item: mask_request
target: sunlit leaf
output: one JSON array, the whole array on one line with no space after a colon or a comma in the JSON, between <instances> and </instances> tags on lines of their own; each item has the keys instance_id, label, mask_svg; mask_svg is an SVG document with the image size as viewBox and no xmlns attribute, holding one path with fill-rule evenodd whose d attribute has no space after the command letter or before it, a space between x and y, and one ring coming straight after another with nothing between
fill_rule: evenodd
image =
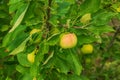
<instances>
[{"instance_id":1,"label":"sunlit leaf","mask_svg":"<svg viewBox=\"0 0 120 80\"><path fill-rule=\"evenodd\" d=\"M28 8L29 4L26 4L28 5L24 5L16 14L16 15L15 19L17 16L17 18L14 22L13 26L10 30L9 33L12 32L19 26L23 19L26 12ZM18 17L18 15L19 15L19 16Z\"/></svg>"},{"instance_id":2,"label":"sunlit leaf","mask_svg":"<svg viewBox=\"0 0 120 80\"><path fill-rule=\"evenodd\" d=\"M21 52L25 49L26 45L26 42L29 40L30 36L28 37L16 48L8 55L15 55Z\"/></svg>"}]
</instances>

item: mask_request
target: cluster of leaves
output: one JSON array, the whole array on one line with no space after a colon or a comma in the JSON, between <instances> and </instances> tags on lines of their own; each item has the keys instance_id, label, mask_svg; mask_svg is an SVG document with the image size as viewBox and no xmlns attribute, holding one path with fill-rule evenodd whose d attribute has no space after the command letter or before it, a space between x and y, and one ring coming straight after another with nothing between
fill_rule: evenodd
<instances>
[{"instance_id":1,"label":"cluster of leaves","mask_svg":"<svg viewBox=\"0 0 120 80\"><path fill-rule=\"evenodd\" d=\"M110 41L112 44L114 40L112 35L116 32L120 25L114 26L117 24L109 25L109 24L113 18L117 18L119 22L120 16L120 4L119 0L1 0L0 3L0 79L3 80L97 80L104 80L112 78L117 80L120 79L118 74L120 74L119 69L119 46L120 46L119 41L119 35L115 44L117 45L112 45L112 50L111 48ZM66 32L76 33L78 39L78 43L76 47L69 49L62 49L59 45L59 35ZM81 46L90 43L94 45L94 53L90 55L86 55L82 54L80 50ZM28 62L27 55L31 53L35 53L35 59L33 63ZM112 74L108 73L112 70Z\"/></svg>"}]
</instances>

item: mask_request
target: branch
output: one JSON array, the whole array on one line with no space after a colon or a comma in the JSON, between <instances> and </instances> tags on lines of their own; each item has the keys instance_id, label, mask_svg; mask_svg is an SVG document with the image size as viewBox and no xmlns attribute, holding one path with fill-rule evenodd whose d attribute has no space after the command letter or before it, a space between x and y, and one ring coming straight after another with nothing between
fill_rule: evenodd
<instances>
[{"instance_id":1,"label":"branch","mask_svg":"<svg viewBox=\"0 0 120 80\"><path fill-rule=\"evenodd\" d=\"M48 29L49 32L51 28L51 26L49 22L50 17L51 13L51 9L50 9L52 1L53 0L48 0L48 5L47 12L47 16L46 25Z\"/></svg>"},{"instance_id":2,"label":"branch","mask_svg":"<svg viewBox=\"0 0 120 80\"><path fill-rule=\"evenodd\" d=\"M111 40L107 50L109 50L112 46L114 42L116 37L120 31L120 27L116 30L115 34L114 34L112 39Z\"/></svg>"},{"instance_id":3,"label":"branch","mask_svg":"<svg viewBox=\"0 0 120 80\"><path fill-rule=\"evenodd\" d=\"M116 27L116 31L113 36L106 50L105 51L105 52L109 51L111 47L112 47L117 36L120 32L120 24L116 24L116 23L113 19L112 22L111 22L114 27ZM101 66L99 70L101 72L99 73L103 73L101 71L103 70L105 63L105 61ZM111 53L110 56L107 58L105 60L113 58L112 57Z\"/></svg>"},{"instance_id":4,"label":"branch","mask_svg":"<svg viewBox=\"0 0 120 80\"><path fill-rule=\"evenodd\" d=\"M120 34L120 24L119 26L117 25L116 24L112 19L112 23L116 28L117 26L116 31L114 34L112 39L111 40L107 49L107 51L110 50L110 49L113 45L116 38L118 34L119 32Z\"/></svg>"}]
</instances>

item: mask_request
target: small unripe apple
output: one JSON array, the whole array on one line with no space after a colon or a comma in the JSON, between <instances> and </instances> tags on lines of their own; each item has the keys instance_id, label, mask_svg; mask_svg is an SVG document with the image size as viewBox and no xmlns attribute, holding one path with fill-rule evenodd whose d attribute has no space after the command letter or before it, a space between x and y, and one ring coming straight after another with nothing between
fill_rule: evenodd
<instances>
[{"instance_id":1,"label":"small unripe apple","mask_svg":"<svg viewBox=\"0 0 120 80\"><path fill-rule=\"evenodd\" d=\"M77 42L77 36L73 33L63 33L65 34L61 34L60 37L60 43L59 43L61 47L62 48L67 49L68 48L72 48L76 46Z\"/></svg>"},{"instance_id":2,"label":"small unripe apple","mask_svg":"<svg viewBox=\"0 0 120 80\"><path fill-rule=\"evenodd\" d=\"M91 54L93 51L93 46L90 44L86 44L82 46L81 51L83 54Z\"/></svg>"},{"instance_id":3,"label":"small unripe apple","mask_svg":"<svg viewBox=\"0 0 120 80\"><path fill-rule=\"evenodd\" d=\"M80 20L81 22L81 23L85 24L89 22L91 19L91 13L86 13L88 14L83 15Z\"/></svg>"},{"instance_id":4,"label":"small unripe apple","mask_svg":"<svg viewBox=\"0 0 120 80\"><path fill-rule=\"evenodd\" d=\"M35 54L31 53L30 52L27 56L27 58L30 63L34 63L35 58Z\"/></svg>"},{"instance_id":5,"label":"small unripe apple","mask_svg":"<svg viewBox=\"0 0 120 80\"><path fill-rule=\"evenodd\" d=\"M91 63L91 58L86 58L85 60L86 64Z\"/></svg>"}]
</instances>

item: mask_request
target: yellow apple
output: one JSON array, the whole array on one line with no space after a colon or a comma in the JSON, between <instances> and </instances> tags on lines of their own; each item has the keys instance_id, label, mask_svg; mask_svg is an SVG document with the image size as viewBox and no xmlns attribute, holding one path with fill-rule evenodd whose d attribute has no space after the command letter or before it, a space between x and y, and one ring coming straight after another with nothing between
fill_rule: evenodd
<instances>
[{"instance_id":1,"label":"yellow apple","mask_svg":"<svg viewBox=\"0 0 120 80\"><path fill-rule=\"evenodd\" d=\"M32 51L32 53L29 53L27 56L27 58L30 63L34 63L35 59L35 55Z\"/></svg>"},{"instance_id":2,"label":"yellow apple","mask_svg":"<svg viewBox=\"0 0 120 80\"><path fill-rule=\"evenodd\" d=\"M86 13L88 14L83 15L80 20L81 22L81 23L85 24L89 22L91 19L91 13Z\"/></svg>"},{"instance_id":3,"label":"yellow apple","mask_svg":"<svg viewBox=\"0 0 120 80\"><path fill-rule=\"evenodd\" d=\"M91 54L93 51L93 46L90 44L86 44L82 46L81 51L83 54Z\"/></svg>"}]
</instances>

